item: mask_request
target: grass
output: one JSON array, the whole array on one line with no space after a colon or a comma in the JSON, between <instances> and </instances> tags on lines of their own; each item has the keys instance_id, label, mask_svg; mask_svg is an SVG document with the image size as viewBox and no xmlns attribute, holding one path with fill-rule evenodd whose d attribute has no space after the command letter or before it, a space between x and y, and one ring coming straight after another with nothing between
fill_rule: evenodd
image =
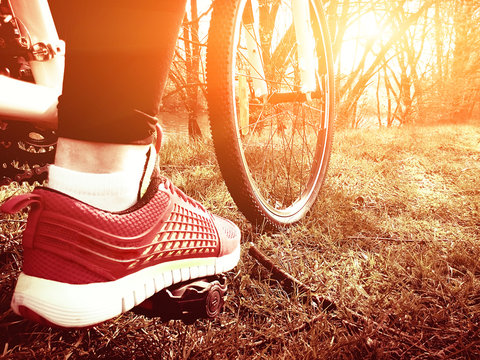
<instances>
[{"instance_id":1,"label":"grass","mask_svg":"<svg viewBox=\"0 0 480 360\"><path fill-rule=\"evenodd\" d=\"M168 142L163 151L163 171L185 192L203 202L210 210L233 220L242 228L244 238L242 259L236 271L229 274L229 293L224 312L217 321L200 321L188 326L173 321L167 324L128 313L88 330L60 331L29 323L14 315L8 306L21 262L21 248L18 233L23 228L22 215L2 218L0 264L2 275L0 281L0 356L11 359L72 359L209 358L400 359L480 359L480 195L480 127L470 126L392 129L343 131L337 134L328 179L310 215L297 226L281 234L256 234L238 211L226 190L209 145L198 143L188 148L181 140ZM337 311L323 313L310 303L303 301L299 291L288 295L276 281L271 280L267 271L247 254L249 240L280 267L336 303ZM0 192L0 201L15 192L27 190L13 186Z\"/></svg>"}]
</instances>

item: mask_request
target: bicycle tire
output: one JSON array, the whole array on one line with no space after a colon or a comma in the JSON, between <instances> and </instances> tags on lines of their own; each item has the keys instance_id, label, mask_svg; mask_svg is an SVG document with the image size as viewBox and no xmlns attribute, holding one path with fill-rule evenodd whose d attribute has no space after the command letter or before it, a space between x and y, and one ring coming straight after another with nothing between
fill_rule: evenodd
<instances>
[{"instance_id":1,"label":"bicycle tire","mask_svg":"<svg viewBox=\"0 0 480 360\"><path fill-rule=\"evenodd\" d=\"M287 2L279 0L278 5L272 0L260 0L258 10L263 12L259 16L261 23L259 33L262 40L259 44L268 88L267 102L254 97L253 76L244 75L238 68L245 68L242 41L244 12L248 0L215 0L210 25L207 52L207 99L211 132L217 159L228 189L239 209L254 226L268 230L283 228L300 221L312 206L325 179L332 147L334 118L334 86L332 50L325 16L320 1L309 0L310 18L315 39L315 51L317 55L316 90L314 100L305 98L300 102L282 99L279 95L285 87L298 93L298 52L295 45L289 51L291 40L291 23L286 30L288 7L279 14ZM240 105L239 87L240 77L245 77L248 85L248 110ZM273 39L278 38L276 24L284 32L279 41ZM239 124L239 118L243 118L248 114L248 123ZM270 103L273 95L279 98L279 103ZM273 19L274 15L273 27L268 21Z\"/></svg>"}]
</instances>

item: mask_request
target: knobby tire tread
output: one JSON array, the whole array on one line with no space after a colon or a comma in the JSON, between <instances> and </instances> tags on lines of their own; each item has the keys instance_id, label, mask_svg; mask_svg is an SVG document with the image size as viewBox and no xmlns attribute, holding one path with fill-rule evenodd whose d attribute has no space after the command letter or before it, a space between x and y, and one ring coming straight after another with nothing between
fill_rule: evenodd
<instances>
[{"instance_id":1,"label":"knobby tire tread","mask_svg":"<svg viewBox=\"0 0 480 360\"><path fill-rule=\"evenodd\" d=\"M278 225L263 217L263 213L257 204L255 196L251 191L244 191L250 188L248 177L242 167L239 172L226 171L234 164L242 163L241 152L235 139L237 135L234 126L226 114L232 112L230 100L234 95L230 84L225 84L232 76L231 50L233 46L234 34L234 19L238 1L224 0L216 0L213 9L207 51L207 82L208 86L207 99L209 105L210 125L217 160L228 189L240 211L256 226L263 225L267 228L277 229ZM267 224L261 224L266 220Z\"/></svg>"}]
</instances>

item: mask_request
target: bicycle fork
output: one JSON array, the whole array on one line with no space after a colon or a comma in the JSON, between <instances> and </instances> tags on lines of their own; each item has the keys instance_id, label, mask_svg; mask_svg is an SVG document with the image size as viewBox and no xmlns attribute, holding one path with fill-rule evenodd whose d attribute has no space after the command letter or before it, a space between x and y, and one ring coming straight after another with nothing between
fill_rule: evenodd
<instances>
[{"instance_id":1,"label":"bicycle fork","mask_svg":"<svg viewBox=\"0 0 480 360\"><path fill-rule=\"evenodd\" d=\"M291 0L291 10L295 32L301 84L300 93L305 94L308 100L312 92L316 91L317 85L316 73L317 71L317 64L315 52L315 40L312 28L310 24L310 12L308 0ZM270 103L274 103L288 101L290 97L285 93L275 95L268 92L268 85L265 78L262 55L259 26L259 5L257 0L247 0L242 20L245 28L248 62L252 79L255 98L264 98L268 95Z\"/></svg>"}]
</instances>

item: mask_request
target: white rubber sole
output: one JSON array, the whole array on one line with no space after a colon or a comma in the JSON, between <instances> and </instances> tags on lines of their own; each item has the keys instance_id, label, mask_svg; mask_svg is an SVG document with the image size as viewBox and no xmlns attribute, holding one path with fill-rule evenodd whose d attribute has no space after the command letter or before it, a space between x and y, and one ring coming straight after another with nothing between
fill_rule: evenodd
<instances>
[{"instance_id":1,"label":"white rubber sole","mask_svg":"<svg viewBox=\"0 0 480 360\"><path fill-rule=\"evenodd\" d=\"M153 266L111 282L84 284L71 284L58 282L30 276L23 273L20 274L12 299L11 306L15 313L25 316L24 308L57 326L67 328L79 328L91 326L115 317L139 304L157 292L174 284L192 279L223 273L234 268L238 263L240 256L240 245L234 252L219 258L209 258L187 259L164 263Z\"/></svg>"}]
</instances>

